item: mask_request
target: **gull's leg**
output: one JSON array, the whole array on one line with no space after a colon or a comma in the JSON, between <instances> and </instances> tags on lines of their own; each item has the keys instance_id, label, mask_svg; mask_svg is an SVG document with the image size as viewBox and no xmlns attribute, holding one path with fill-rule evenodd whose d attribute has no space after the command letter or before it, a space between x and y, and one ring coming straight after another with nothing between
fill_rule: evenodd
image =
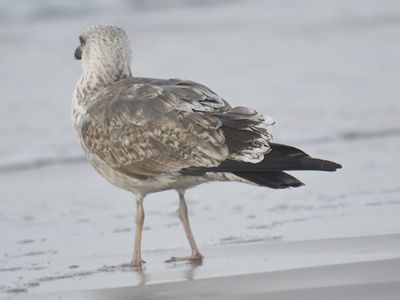
<instances>
[{"instance_id":1,"label":"gull's leg","mask_svg":"<svg viewBox=\"0 0 400 300\"><path fill-rule=\"evenodd\" d=\"M202 258L203 258L199 251L192 232L188 217L188 210L186 202L184 196L184 191L178 191L179 197L179 207L177 211L177 215L181 222L185 231L188 240L191 248L192 253L191 256L181 258L173 257L165 262L168 262L181 261L185 260L192 261L196 261L201 262Z\"/></svg>"},{"instance_id":2,"label":"gull's leg","mask_svg":"<svg viewBox=\"0 0 400 300\"><path fill-rule=\"evenodd\" d=\"M130 264L131 265L136 267L141 266L144 262L141 255L141 243L142 233L144 221L145 216L143 206L143 202L144 196L140 194L136 194L136 205L137 203L136 212L136 229L135 236L134 251L132 260Z\"/></svg>"}]
</instances>

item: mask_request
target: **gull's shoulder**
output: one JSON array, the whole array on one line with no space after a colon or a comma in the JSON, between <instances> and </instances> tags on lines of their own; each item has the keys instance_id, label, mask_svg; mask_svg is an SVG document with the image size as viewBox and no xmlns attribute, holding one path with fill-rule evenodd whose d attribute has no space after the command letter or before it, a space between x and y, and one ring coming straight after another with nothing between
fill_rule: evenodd
<instances>
[{"instance_id":1,"label":"gull's shoulder","mask_svg":"<svg viewBox=\"0 0 400 300\"><path fill-rule=\"evenodd\" d=\"M214 111L222 112L225 109L229 109L230 105L222 98L208 87L194 81L175 78L169 79L162 79L142 77L132 77L121 80L110 86L106 87L96 95L97 99L92 103L96 107L100 103L124 100L133 101L142 101L155 100L166 103L173 104L180 109L209 112Z\"/></svg>"}]
</instances>

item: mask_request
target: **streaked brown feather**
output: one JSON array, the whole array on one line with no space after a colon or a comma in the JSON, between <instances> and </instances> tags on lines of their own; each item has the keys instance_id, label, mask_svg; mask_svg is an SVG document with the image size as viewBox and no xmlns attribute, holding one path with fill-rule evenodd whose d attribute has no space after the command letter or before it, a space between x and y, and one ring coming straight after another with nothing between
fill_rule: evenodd
<instances>
[{"instance_id":1,"label":"streaked brown feather","mask_svg":"<svg viewBox=\"0 0 400 300\"><path fill-rule=\"evenodd\" d=\"M155 176L163 173L174 172L191 167L215 167L229 157L240 160L242 154L248 156L253 148L257 148L255 159L262 157L263 153L260 149L261 143L267 146L268 134L265 129L256 127L263 122L263 118L254 111L243 107L232 108L222 99L205 86L189 81L181 81L177 79L165 80L142 78L129 78L107 87L107 93L99 93L95 102L87 109L87 113L82 123L81 130L84 143L87 148L110 166L127 174L149 176ZM235 138L236 133L241 139Z\"/></svg>"}]
</instances>

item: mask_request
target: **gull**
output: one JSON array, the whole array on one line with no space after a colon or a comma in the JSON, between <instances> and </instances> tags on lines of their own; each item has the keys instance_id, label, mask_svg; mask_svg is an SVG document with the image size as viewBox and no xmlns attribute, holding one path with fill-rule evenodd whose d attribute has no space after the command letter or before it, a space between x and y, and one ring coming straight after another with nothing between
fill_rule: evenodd
<instances>
[{"instance_id":1,"label":"gull","mask_svg":"<svg viewBox=\"0 0 400 300\"><path fill-rule=\"evenodd\" d=\"M172 257L169 261L187 260L192 261L201 261L203 257L198 248L189 222L185 191L200 184L212 181L233 181L277 189L303 186L302 182L284 171L297 170L334 171L342 166L333 162L313 158L297 148L273 142L267 127L274 124L274 120L253 109L241 106L234 107L206 86L189 80L144 78L133 76L130 69L131 51L128 37L124 30L115 26L96 25L89 28L79 36L80 46L75 50L74 57L82 62L82 75L73 93L72 106L72 125L87 159L100 174L113 185L133 193L136 199L136 226L133 258L130 265L138 267L144 263L141 252L142 233L145 216L143 202L145 196L151 193L168 190L176 190L179 196L177 215L182 224L191 248L191 255L183 258Z\"/></svg>"}]
</instances>

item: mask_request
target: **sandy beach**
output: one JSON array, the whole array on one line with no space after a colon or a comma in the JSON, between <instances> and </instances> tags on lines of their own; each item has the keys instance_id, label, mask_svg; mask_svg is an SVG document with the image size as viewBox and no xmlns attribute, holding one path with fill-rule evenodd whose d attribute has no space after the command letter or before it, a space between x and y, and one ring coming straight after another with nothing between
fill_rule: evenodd
<instances>
[{"instance_id":1,"label":"sandy beach","mask_svg":"<svg viewBox=\"0 0 400 300\"><path fill-rule=\"evenodd\" d=\"M222 246L206 248L206 258L203 265L192 265L185 263L168 264L162 265L159 261L175 252L168 251L148 252L149 262L143 270L134 270L120 266L104 266L98 270L72 271L56 277L45 277L41 279L41 285L28 296L15 297L18 299L199 299L397 299L400 291L400 234L392 235L292 242L252 243L244 245Z\"/></svg>"},{"instance_id":2,"label":"sandy beach","mask_svg":"<svg viewBox=\"0 0 400 300\"><path fill-rule=\"evenodd\" d=\"M189 1L171 1L175 4L167 8L152 1L155 7L123 4L120 0L112 7L94 1L85 8L76 4L57 10L38 1L38 6L22 9L1 3L0 50L1 109L0 119L0 299L400 299L400 186L397 173L400 168L399 80L400 58L400 4L396 1L295 1L253 0L249 1L209 1L201 6ZM141 272L120 265L130 261L134 234L134 197L110 185L95 172L84 159L70 123L71 95L81 71L73 56L80 32L90 25L99 23L114 24L125 28L132 40L134 75L165 78L187 78L206 84L233 104L254 107L278 121L271 131L276 141L298 146L313 156L326 158L343 164L343 169L335 173L298 172L293 174L306 184L303 188L278 191L231 183L205 184L189 191L187 196L193 230L205 258L203 265L165 264L164 259L189 253L187 242L175 213L178 201L175 191L150 195L145 202L146 216L143 240L145 267Z\"/></svg>"}]
</instances>

